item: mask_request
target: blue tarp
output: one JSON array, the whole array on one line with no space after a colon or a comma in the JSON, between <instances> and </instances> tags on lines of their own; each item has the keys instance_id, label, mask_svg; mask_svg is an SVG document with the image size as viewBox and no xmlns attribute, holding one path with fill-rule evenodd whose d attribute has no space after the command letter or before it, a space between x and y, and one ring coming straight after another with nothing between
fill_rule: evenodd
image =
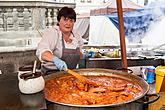
<instances>
[{"instance_id":1,"label":"blue tarp","mask_svg":"<svg viewBox=\"0 0 165 110\"><path fill-rule=\"evenodd\" d=\"M150 22L154 22L158 20L159 19L159 15L155 15L152 9L139 9L141 10L137 10L132 12L124 12L123 14L124 22L125 34L127 38L130 42L135 42L134 39L138 40L137 42L141 42L139 41L144 35L144 34L147 30L149 26L152 23ZM118 28L119 24L118 21L118 17L117 13L112 13L114 14L104 15L106 16L111 20L114 25Z\"/></svg>"}]
</instances>

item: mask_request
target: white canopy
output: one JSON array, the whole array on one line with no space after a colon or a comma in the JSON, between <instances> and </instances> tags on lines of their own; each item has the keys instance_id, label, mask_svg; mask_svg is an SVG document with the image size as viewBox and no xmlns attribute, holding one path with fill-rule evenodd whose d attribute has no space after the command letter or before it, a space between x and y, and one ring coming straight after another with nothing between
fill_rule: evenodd
<instances>
[{"instance_id":1,"label":"white canopy","mask_svg":"<svg viewBox=\"0 0 165 110\"><path fill-rule=\"evenodd\" d=\"M74 29L78 31L83 38L87 40L89 36L89 28L90 22L89 24L90 20L89 22L90 17L89 13L83 13L79 15L77 15L77 19L74 26Z\"/></svg>"},{"instance_id":2,"label":"white canopy","mask_svg":"<svg viewBox=\"0 0 165 110\"><path fill-rule=\"evenodd\" d=\"M91 16L90 19L90 27L89 36L89 40L88 44L91 45L101 46L105 45L109 46L110 45L118 45L120 44L119 35L119 31L115 26L110 20L108 17L104 16Z\"/></svg>"},{"instance_id":3,"label":"white canopy","mask_svg":"<svg viewBox=\"0 0 165 110\"><path fill-rule=\"evenodd\" d=\"M91 10L90 13L92 15L103 15L112 13L116 13L117 11L117 7L116 0L111 0L107 2L102 4L101 7L100 7L96 9ZM142 9L143 7L139 5L138 5L133 2L129 0L122 0L122 7L124 12L133 11L138 9Z\"/></svg>"},{"instance_id":4,"label":"white canopy","mask_svg":"<svg viewBox=\"0 0 165 110\"><path fill-rule=\"evenodd\" d=\"M139 9L144 8L142 6L138 5L133 2L129 0L122 0L122 8L128 8L135 9ZM110 0L107 2L102 4L103 7L101 8L117 8L116 0Z\"/></svg>"}]
</instances>

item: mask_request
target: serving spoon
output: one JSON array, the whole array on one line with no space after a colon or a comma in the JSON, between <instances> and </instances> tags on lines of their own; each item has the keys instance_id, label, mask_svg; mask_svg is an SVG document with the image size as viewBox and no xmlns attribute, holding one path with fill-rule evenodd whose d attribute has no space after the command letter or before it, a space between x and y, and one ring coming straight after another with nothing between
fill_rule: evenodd
<instances>
[{"instance_id":1,"label":"serving spoon","mask_svg":"<svg viewBox=\"0 0 165 110\"><path fill-rule=\"evenodd\" d=\"M86 84L90 84L94 86L100 86L101 84L91 80L88 78L82 75L81 75L78 73L72 70L68 69L65 70L65 71L70 74L74 76L81 82Z\"/></svg>"}]
</instances>

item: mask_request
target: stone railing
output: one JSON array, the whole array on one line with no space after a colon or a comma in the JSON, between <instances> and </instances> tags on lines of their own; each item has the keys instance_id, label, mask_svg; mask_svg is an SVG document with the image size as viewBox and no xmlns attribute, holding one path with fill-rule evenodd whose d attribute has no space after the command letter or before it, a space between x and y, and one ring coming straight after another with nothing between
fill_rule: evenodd
<instances>
[{"instance_id":1,"label":"stone railing","mask_svg":"<svg viewBox=\"0 0 165 110\"><path fill-rule=\"evenodd\" d=\"M4 46L13 46L17 46L17 43L10 43L9 45L6 43L9 43L12 39L16 41L17 39L25 41L24 39L28 39L28 41L30 36L31 38L29 39L36 37L41 37L41 34L42 30L53 25L57 23L56 17L59 9L64 6L67 6L75 8L75 3L61 3L57 2L54 0L30 0L26 1L16 0L3 0L5 1L0 1L0 40L1 44L0 46L1 48L4 40ZM9 41L9 42L5 42L5 41ZM19 44L18 44L19 46L21 45ZM21 33L21 37L20 35Z\"/></svg>"},{"instance_id":2,"label":"stone railing","mask_svg":"<svg viewBox=\"0 0 165 110\"><path fill-rule=\"evenodd\" d=\"M39 29L44 29L45 27L49 27L56 23L57 22L56 19L57 12L61 7L66 6L75 7L75 4L73 3L64 3L50 2L46 2L49 0L44 0L46 1L0 1L0 31L25 31Z\"/></svg>"}]
</instances>

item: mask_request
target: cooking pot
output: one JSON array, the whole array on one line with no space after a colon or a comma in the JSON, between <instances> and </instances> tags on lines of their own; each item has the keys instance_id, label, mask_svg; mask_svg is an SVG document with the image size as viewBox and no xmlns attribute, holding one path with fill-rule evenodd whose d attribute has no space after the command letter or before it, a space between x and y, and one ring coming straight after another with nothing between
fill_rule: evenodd
<instances>
[{"instance_id":1,"label":"cooking pot","mask_svg":"<svg viewBox=\"0 0 165 110\"><path fill-rule=\"evenodd\" d=\"M139 84L139 86L141 86L143 90L143 93L137 97L129 101L115 104L97 105L83 105L67 104L54 101L51 100L46 97L45 97L47 101L47 105L48 109L53 110L89 110L110 110L108 109L117 110L144 110L144 106L146 109L149 103L150 104L158 100L160 96L158 95L160 94L154 94L151 96L157 96L152 100L148 100L148 96L147 94L149 90L149 84L143 79L139 77L132 74L128 74L127 72L123 72L118 70L102 69L98 68L90 68L86 69L79 69L73 70L85 76L91 75L89 76L100 76L102 75L107 76L118 77L123 79L129 81ZM54 79L52 78L57 78L68 75L66 72L62 71L63 72L59 72L53 73L44 77L45 79L45 83L47 83L47 80Z\"/></svg>"},{"instance_id":2,"label":"cooking pot","mask_svg":"<svg viewBox=\"0 0 165 110\"><path fill-rule=\"evenodd\" d=\"M18 78L19 80L19 89L22 93L27 94L31 94L39 92L43 90L45 85L45 82L43 77L40 72L33 73L31 72L25 72L27 73L23 73L17 77L20 77Z\"/></svg>"}]
</instances>

